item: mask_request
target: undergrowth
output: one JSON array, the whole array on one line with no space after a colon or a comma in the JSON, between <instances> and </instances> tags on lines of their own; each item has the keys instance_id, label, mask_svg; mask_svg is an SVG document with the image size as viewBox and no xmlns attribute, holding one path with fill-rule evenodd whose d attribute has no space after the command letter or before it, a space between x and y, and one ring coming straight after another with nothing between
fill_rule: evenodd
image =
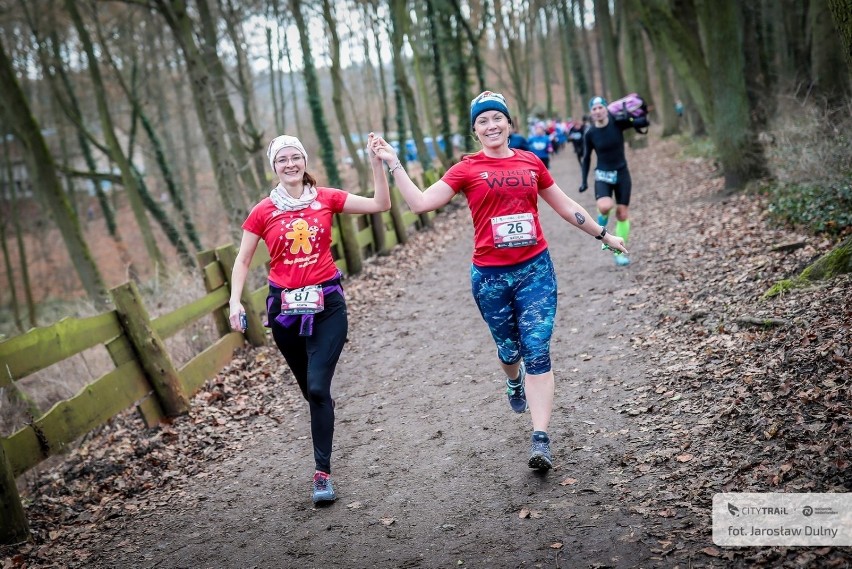
<instances>
[{"instance_id":1,"label":"undergrowth","mask_svg":"<svg viewBox=\"0 0 852 569\"><path fill-rule=\"evenodd\" d=\"M769 130L762 138L766 141L764 148L773 181L764 188L770 200L769 210L776 223L834 236L843 235L852 229L852 138L849 134L852 123L852 100L848 100L842 105L832 108L814 101L802 101L789 97L782 97Z\"/></svg>"}]
</instances>

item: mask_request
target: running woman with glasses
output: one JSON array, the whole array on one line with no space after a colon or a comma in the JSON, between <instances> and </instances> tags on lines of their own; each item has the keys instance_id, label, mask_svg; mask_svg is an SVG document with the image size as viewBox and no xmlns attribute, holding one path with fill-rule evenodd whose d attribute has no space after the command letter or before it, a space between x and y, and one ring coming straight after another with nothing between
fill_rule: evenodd
<instances>
[{"instance_id":1,"label":"running woman with glasses","mask_svg":"<svg viewBox=\"0 0 852 569\"><path fill-rule=\"evenodd\" d=\"M363 197L338 189L317 186L316 180L307 170L308 157L303 144L294 136L282 135L271 140L267 152L269 162L279 181L276 187L252 209L242 227L244 231L231 279L230 324L233 330L242 330L245 310L240 301L248 270L260 239L264 240L270 254L269 291L266 304L268 321L275 342L293 373L310 410L310 421L315 463L312 498L314 503L331 503L337 496L330 477L335 404L331 396L332 378L347 335L348 325L346 305L340 281L341 275L334 262L331 252L333 215L337 213L375 213L388 210L391 205L388 182L380 159L369 151L375 186L374 197ZM368 152L374 136L369 133Z\"/></svg>"}]
</instances>

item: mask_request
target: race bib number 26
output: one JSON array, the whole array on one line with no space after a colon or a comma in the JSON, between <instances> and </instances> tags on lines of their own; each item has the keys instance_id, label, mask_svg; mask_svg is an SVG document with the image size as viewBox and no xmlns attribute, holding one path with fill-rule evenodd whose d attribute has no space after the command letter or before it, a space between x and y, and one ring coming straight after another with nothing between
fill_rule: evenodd
<instances>
[{"instance_id":1,"label":"race bib number 26","mask_svg":"<svg viewBox=\"0 0 852 569\"><path fill-rule=\"evenodd\" d=\"M524 213L495 217L491 219L494 244L496 248L518 247L529 246L533 245L537 243L537 238L533 215L530 213Z\"/></svg>"}]
</instances>

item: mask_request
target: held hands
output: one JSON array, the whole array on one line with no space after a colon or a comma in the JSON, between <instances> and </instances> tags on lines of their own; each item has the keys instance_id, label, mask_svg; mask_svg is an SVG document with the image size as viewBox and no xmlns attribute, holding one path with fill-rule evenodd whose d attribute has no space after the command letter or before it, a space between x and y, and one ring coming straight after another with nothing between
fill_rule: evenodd
<instances>
[{"instance_id":1,"label":"held hands","mask_svg":"<svg viewBox=\"0 0 852 569\"><path fill-rule=\"evenodd\" d=\"M375 143L376 135L372 132L370 132L367 139L366 148L367 153L372 163L381 163L381 158L378 157L373 149Z\"/></svg>"},{"instance_id":2,"label":"held hands","mask_svg":"<svg viewBox=\"0 0 852 569\"><path fill-rule=\"evenodd\" d=\"M397 155L392 145L386 141L383 137L374 135L369 141L371 151L379 158L385 162L389 166L393 164L397 161Z\"/></svg>"}]
</instances>

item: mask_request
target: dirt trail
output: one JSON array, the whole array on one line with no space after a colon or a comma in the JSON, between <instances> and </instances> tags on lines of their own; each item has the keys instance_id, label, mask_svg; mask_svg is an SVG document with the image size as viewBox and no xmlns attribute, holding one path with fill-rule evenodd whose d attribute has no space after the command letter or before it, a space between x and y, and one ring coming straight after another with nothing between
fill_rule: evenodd
<instances>
[{"instance_id":1,"label":"dirt trail","mask_svg":"<svg viewBox=\"0 0 852 569\"><path fill-rule=\"evenodd\" d=\"M83 563L87 567L300 567L457 567L480 568L525 567L652 567L669 565L651 553L653 526L670 522L634 513L615 481L635 430L622 406L647 369L641 352L631 347L630 334L650 328L649 313L640 309L645 300L630 268L618 268L594 240L564 222L542 201L542 223L559 276L559 307L552 351L557 383L554 413L550 430L556 468L544 477L526 467L531 428L529 415L515 416L508 407L492 341L468 290L471 231L466 207L455 238L435 261L397 283L397 297L373 309L370 317L350 320L350 341L339 364L332 391L338 404L333 467L339 501L323 509L311 508L309 484L313 464L305 404L298 400L295 384L281 385L281 396L294 399L294 412L280 423L259 416L241 442L243 450L227 460L200 465L206 474L155 511L102 522L100 544L85 544L95 553ZM572 152L565 151L552 161L556 182L593 213L592 193L576 194L580 171ZM642 263L642 225L637 222L631 244L633 263ZM656 204L641 202L636 207L652 211ZM532 512L528 519L518 516L523 508Z\"/></svg>"}]
</instances>

